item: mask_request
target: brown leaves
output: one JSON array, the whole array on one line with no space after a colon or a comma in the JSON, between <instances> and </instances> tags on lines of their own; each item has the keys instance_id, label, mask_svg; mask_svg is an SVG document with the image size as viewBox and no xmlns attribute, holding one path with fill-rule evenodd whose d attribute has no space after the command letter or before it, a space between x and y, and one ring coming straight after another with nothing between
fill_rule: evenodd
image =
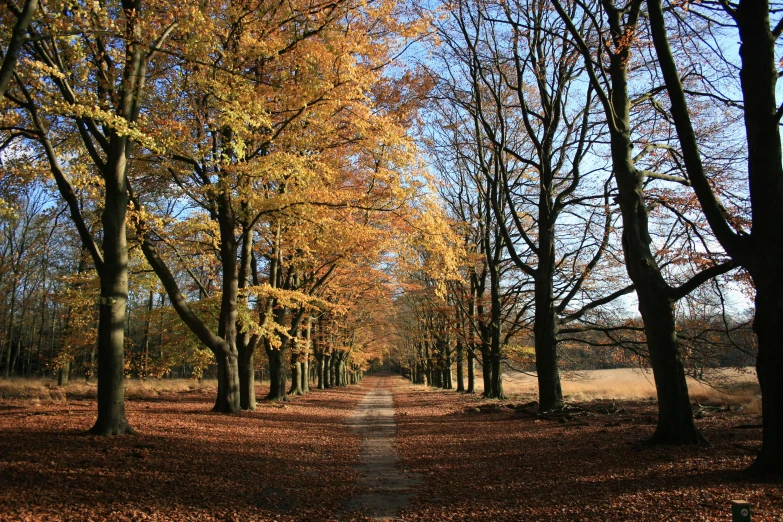
<instances>
[{"instance_id":1,"label":"brown leaves","mask_svg":"<svg viewBox=\"0 0 783 522\"><path fill-rule=\"evenodd\" d=\"M256 412L228 416L209 413L212 397L194 392L165 395L155 400L126 402L129 420L142 433L137 436L102 438L83 435L94 417L94 401L71 401L70 405L57 404L38 406L23 402L24 408L0 408L0 520L280 520L327 520L352 493L359 440L343 423L360 396L356 389L320 390L280 408L261 402ZM33 412L44 412L50 415L29 415Z\"/></svg>"},{"instance_id":2,"label":"brown leaves","mask_svg":"<svg viewBox=\"0 0 783 522\"><path fill-rule=\"evenodd\" d=\"M194 391L127 403L129 421L142 432L139 436L101 438L83 435L95 415L93 401L46 405L0 402L0 520L323 520L352 519L343 509L347 500L362 493L353 467L358 463L359 439L346 425L346 420L367 388L350 387L318 391L284 405L260 403L256 412L228 416L210 413L211 397ZM783 489L779 483L751 483L739 472L751 462L761 434L756 415L735 411L715 410L697 423L714 448L649 447L641 443L654 429L655 404L647 402L593 402L570 407L567 422L518 413L534 407L482 400L475 396L413 387L397 377L392 378L401 469L424 477L402 519L415 521L456 520L729 520L730 499L745 498L754 506L754 521L777 520L783 513Z\"/></svg>"},{"instance_id":3,"label":"brown leaves","mask_svg":"<svg viewBox=\"0 0 783 522\"><path fill-rule=\"evenodd\" d=\"M403 518L411 520L729 520L731 498L746 498L754 507L754 520L778 520L783 513L783 489L780 484L753 484L740 474L753 457L735 444L750 444L757 449L761 429L737 429L757 420L756 416L735 412L716 412L697 424L714 446L710 449L644 446L643 442L654 430L655 405L648 402L622 402L615 405L587 403L564 416L540 418L536 415L523 415L499 402L497 408L475 396L411 387L402 383L395 391L398 427L397 446L405 468L425 475L426 481Z\"/></svg>"}]
</instances>

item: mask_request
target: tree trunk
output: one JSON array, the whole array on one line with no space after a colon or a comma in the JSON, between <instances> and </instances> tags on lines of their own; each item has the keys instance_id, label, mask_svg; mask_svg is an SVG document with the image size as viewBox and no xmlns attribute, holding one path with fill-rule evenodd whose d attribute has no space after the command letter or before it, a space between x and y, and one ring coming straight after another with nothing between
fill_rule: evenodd
<instances>
[{"instance_id":1,"label":"tree trunk","mask_svg":"<svg viewBox=\"0 0 783 522\"><path fill-rule=\"evenodd\" d=\"M657 427L651 443L691 445L706 445L706 441L696 428L690 404L685 374L678 347L673 303L669 295L669 289L650 250L651 240L648 229L648 215L643 196L642 177L637 171L633 164L629 117L630 102L628 98L624 59L613 56L610 70L615 90L612 94L613 105L623 127L611 134L611 149L623 224L622 242L627 271L634 284L644 325L657 390L659 410Z\"/></svg>"},{"instance_id":2,"label":"tree trunk","mask_svg":"<svg viewBox=\"0 0 783 522\"><path fill-rule=\"evenodd\" d=\"M213 411L224 413L236 413L241 410L239 360L237 343L238 331L237 325L240 269L237 259L238 251L238 244L235 237L236 224L231 207L230 197L225 193L218 196L218 223L220 231L220 254L222 269L222 294L217 336L224 341L219 350L214 351L218 364L218 394Z\"/></svg>"},{"instance_id":3,"label":"tree trunk","mask_svg":"<svg viewBox=\"0 0 783 522\"><path fill-rule=\"evenodd\" d=\"M443 373L442 369L436 367L432 370L431 374L433 379L432 386L440 388L443 387Z\"/></svg>"},{"instance_id":4,"label":"tree trunk","mask_svg":"<svg viewBox=\"0 0 783 522\"><path fill-rule=\"evenodd\" d=\"M434 375L434 363L432 354L430 348L430 343L425 341L424 345L425 349L425 364L426 386L436 386Z\"/></svg>"},{"instance_id":5,"label":"tree trunk","mask_svg":"<svg viewBox=\"0 0 783 522\"><path fill-rule=\"evenodd\" d=\"M492 368L493 368L492 364L491 349L488 343L482 342L481 352L482 358L482 373L484 390L483 393L483 397L490 398L494 397L493 392Z\"/></svg>"},{"instance_id":6,"label":"tree trunk","mask_svg":"<svg viewBox=\"0 0 783 522\"><path fill-rule=\"evenodd\" d=\"M238 358L240 406L241 410L256 410L254 353L259 339L257 335L252 336L245 326L241 324L241 320L236 320L234 329L236 340L236 349ZM253 254L253 228L242 223L241 247L237 269L237 284L238 290L243 290L253 283L255 276L257 280L257 274L254 275ZM238 296L238 300L246 309L248 305L246 293L242 292Z\"/></svg>"},{"instance_id":7,"label":"tree trunk","mask_svg":"<svg viewBox=\"0 0 783 522\"><path fill-rule=\"evenodd\" d=\"M18 284L18 277L16 272L14 272L13 285L10 292L11 296L8 325L7 329L6 338L8 349L6 353L5 368L5 377L8 378L11 374L11 353L13 348L13 344L12 340L13 336L14 321L15 311L16 295Z\"/></svg>"},{"instance_id":8,"label":"tree trunk","mask_svg":"<svg viewBox=\"0 0 783 522\"><path fill-rule=\"evenodd\" d=\"M506 397L503 390L502 379L501 355L498 348L497 352L492 354L492 397L498 399L505 399Z\"/></svg>"},{"instance_id":9,"label":"tree trunk","mask_svg":"<svg viewBox=\"0 0 783 522\"><path fill-rule=\"evenodd\" d=\"M89 357L89 364L85 372L85 382L89 384L92 382L93 377L96 373L96 358L97 344L92 346Z\"/></svg>"},{"instance_id":10,"label":"tree trunk","mask_svg":"<svg viewBox=\"0 0 783 522\"><path fill-rule=\"evenodd\" d=\"M337 382L338 386L346 386L345 375L345 366L344 357L342 356L338 358L336 370Z\"/></svg>"},{"instance_id":11,"label":"tree trunk","mask_svg":"<svg viewBox=\"0 0 783 522\"><path fill-rule=\"evenodd\" d=\"M502 309L499 266L498 255L495 255L493 259L488 259L490 282L491 305L490 310L491 321L488 326L490 341L490 346L491 356L490 361L492 369L490 382L491 384L491 391L488 397L500 399L505 399L502 387L501 352L501 339L502 329L501 325L502 317Z\"/></svg>"},{"instance_id":12,"label":"tree trunk","mask_svg":"<svg viewBox=\"0 0 783 522\"><path fill-rule=\"evenodd\" d=\"M128 292L128 252L126 238L126 216L129 203L125 175L125 151L126 139L113 137L114 154L113 171L105 175L105 205L102 217L104 262L99 275L101 291L100 298L97 351L98 355L98 384L97 391L98 417L90 432L97 435L112 435L134 433L127 421L124 408L124 352L126 307Z\"/></svg>"},{"instance_id":13,"label":"tree trunk","mask_svg":"<svg viewBox=\"0 0 783 522\"><path fill-rule=\"evenodd\" d=\"M44 374L41 370L42 353L42 349L46 327L46 321L47 301L46 274L49 270L48 257L45 257L44 261L43 292L40 306L41 310L41 314L40 316L41 322L39 330L37 334L36 347L36 354L35 358L36 362L36 375L40 377Z\"/></svg>"},{"instance_id":14,"label":"tree trunk","mask_svg":"<svg viewBox=\"0 0 783 522\"><path fill-rule=\"evenodd\" d=\"M248 347L243 345L242 349L238 351L238 365L240 393L240 408L243 410L255 410L257 405L256 403L255 382L254 350L250 350ZM237 344L239 349L240 343Z\"/></svg>"},{"instance_id":15,"label":"tree trunk","mask_svg":"<svg viewBox=\"0 0 783 522\"><path fill-rule=\"evenodd\" d=\"M338 363L337 370L338 379L339 379L338 386L346 386L347 382L346 377L347 377L346 370L346 365L344 360L345 356L341 356Z\"/></svg>"},{"instance_id":16,"label":"tree trunk","mask_svg":"<svg viewBox=\"0 0 783 522\"><path fill-rule=\"evenodd\" d=\"M11 375L17 375L17 364L20 354L22 350L21 337L21 331L20 333L20 337L15 340L16 341L12 340L12 347L15 346L15 348L13 351L13 357L10 364L11 370Z\"/></svg>"},{"instance_id":17,"label":"tree trunk","mask_svg":"<svg viewBox=\"0 0 783 522\"><path fill-rule=\"evenodd\" d=\"M748 149L748 174L752 216L751 244L753 253L744 264L753 279L756 290L756 312L754 326L758 341L757 375L761 389L763 427L762 450L748 471L757 475L783 474L783 362L783 283L781 279L783 259L783 162L780 131L780 111L777 98L779 27L771 31L769 12L778 8L769 2L741 0L735 14L741 43L740 51L742 66L739 74L743 93L745 126Z\"/></svg>"},{"instance_id":18,"label":"tree trunk","mask_svg":"<svg viewBox=\"0 0 783 522\"><path fill-rule=\"evenodd\" d=\"M304 395L310 392L310 366L309 362L312 349L312 333L314 321L312 317L308 317L304 334L305 336L304 350L302 363L301 388Z\"/></svg>"},{"instance_id":19,"label":"tree trunk","mask_svg":"<svg viewBox=\"0 0 783 522\"><path fill-rule=\"evenodd\" d=\"M772 285L757 285L756 308L754 327L758 340L758 352L756 368L762 396L762 420L763 426L762 449L748 471L752 474L761 476L779 474L783 472L783 378L783 350L781 346L783 318L783 307L777 297L783 294L783 288L776 288ZM775 272L770 278L779 280L780 273Z\"/></svg>"},{"instance_id":20,"label":"tree trunk","mask_svg":"<svg viewBox=\"0 0 783 522\"><path fill-rule=\"evenodd\" d=\"M557 216L553 210L554 206L552 191L553 174L550 168L552 158L547 150L545 154L546 161L542 161L543 168L538 206L539 214L539 250L534 292L535 310L534 324L535 360L539 392L539 411L544 412L563 407L563 399L557 359L557 337L559 323L554 304L553 285L556 259L555 250L555 223Z\"/></svg>"},{"instance_id":21,"label":"tree trunk","mask_svg":"<svg viewBox=\"0 0 783 522\"><path fill-rule=\"evenodd\" d=\"M540 283L536 281L536 286L543 286L547 288L536 289L536 304L534 329L535 345L535 360L539 392L539 411L544 412L563 407L563 398L560 378L557 361L557 319L555 315L551 290L551 281L547 280Z\"/></svg>"},{"instance_id":22,"label":"tree trunk","mask_svg":"<svg viewBox=\"0 0 783 522\"><path fill-rule=\"evenodd\" d=\"M216 356L217 362L217 369L218 391L215 403L212 411L222 413L236 413L240 411L239 375L238 358L235 354L230 353Z\"/></svg>"},{"instance_id":23,"label":"tree trunk","mask_svg":"<svg viewBox=\"0 0 783 522\"><path fill-rule=\"evenodd\" d=\"M666 282L650 249L652 241L648 228L648 213L644 197L644 175L635 167L630 112L632 104L628 92L628 64L633 62L631 55L633 46L623 45L608 55L610 88L600 84L595 75L591 76L596 91L604 93L601 98L606 118L611 122L609 133L612 162L623 226L622 243L626 269L637 293L658 394L659 411L658 426L650 442L672 444L699 445L707 443L696 428L690 406L686 381L677 343L672 290ZM622 39L636 32L643 0L633 0L622 11L618 9L605 12L614 39ZM565 20L569 17L556 2L555 7ZM587 50L586 62L592 67L591 56Z\"/></svg>"},{"instance_id":24,"label":"tree trunk","mask_svg":"<svg viewBox=\"0 0 783 522\"><path fill-rule=\"evenodd\" d=\"M465 392L464 381L464 348L462 342L458 340L456 350L457 376L456 374L457 381L457 385L456 392Z\"/></svg>"},{"instance_id":25,"label":"tree trunk","mask_svg":"<svg viewBox=\"0 0 783 522\"><path fill-rule=\"evenodd\" d=\"M324 364L325 360L325 356L322 352L320 355L316 351L316 361L317 385L317 389L321 390L325 389L325 368Z\"/></svg>"},{"instance_id":26,"label":"tree trunk","mask_svg":"<svg viewBox=\"0 0 783 522\"><path fill-rule=\"evenodd\" d=\"M142 358L139 376L143 383L146 379L148 374L148 365L151 329L151 316L154 304L154 291L150 289L147 310L147 316L144 327L144 335L142 343Z\"/></svg>"},{"instance_id":27,"label":"tree trunk","mask_svg":"<svg viewBox=\"0 0 783 522\"><path fill-rule=\"evenodd\" d=\"M443 388L448 390L452 390L453 388L452 373L450 365L443 368Z\"/></svg>"},{"instance_id":28,"label":"tree trunk","mask_svg":"<svg viewBox=\"0 0 783 522\"><path fill-rule=\"evenodd\" d=\"M453 390L452 367L452 354L448 339L445 340L442 344L443 362L443 366L442 370L443 374L443 388L449 390Z\"/></svg>"},{"instance_id":29,"label":"tree trunk","mask_svg":"<svg viewBox=\"0 0 783 522\"><path fill-rule=\"evenodd\" d=\"M294 361L291 367L292 372L291 375L291 388L289 392L290 395L303 395L302 385L302 381L304 376L302 363L298 361Z\"/></svg>"},{"instance_id":30,"label":"tree trunk","mask_svg":"<svg viewBox=\"0 0 783 522\"><path fill-rule=\"evenodd\" d=\"M70 375L70 369L71 363L67 359L58 370L58 386L64 386L68 384Z\"/></svg>"},{"instance_id":31,"label":"tree trunk","mask_svg":"<svg viewBox=\"0 0 783 522\"><path fill-rule=\"evenodd\" d=\"M658 399L659 410L657 428L650 442L664 444L701 445L707 442L696 428L690 403L684 368L679 352L676 335L673 305L666 296L648 295L643 289L639 289L640 295L640 311L643 317Z\"/></svg>"},{"instance_id":32,"label":"tree trunk","mask_svg":"<svg viewBox=\"0 0 783 522\"><path fill-rule=\"evenodd\" d=\"M339 363L339 356L334 353L330 359L329 378L329 387L336 387L340 385L337 378L337 370Z\"/></svg>"},{"instance_id":33,"label":"tree trunk","mask_svg":"<svg viewBox=\"0 0 783 522\"><path fill-rule=\"evenodd\" d=\"M299 377L299 372L297 366L297 362L292 360L290 366L291 384L287 394L290 395L294 394L298 387L300 382Z\"/></svg>"},{"instance_id":34,"label":"tree trunk","mask_svg":"<svg viewBox=\"0 0 783 522\"><path fill-rule=\"evenodd\" d=\"M469 350L467 357L467 374L468 382L467 384L466 393L475 394L475 356L473 350Z\"/></svg>"},{"instance_id":35,"label":"tree trunk","mask_svg":"<svg viewBox=\"0 0 783 522\"><path fill-rule=\"evenodd\" d=\"M266 398L267 400L278 401L286 401L286 378L285 369L287 365L285 349L282 347L278 349L267 347L267 353L269 361L270 381L270 390Z\"/></svg>"},{"instance_id":36,"label":"tree trunk","mask_svg":"<svg viewBox=\"0 0 783 522\"><path fill-rule=\"evenodd\" d=\"M328 353L323 355L322 368L323 384L324 388L322 389L327 389L331 388L330 375L331 377L331 357Z\"/></svg>"}]
</instances>

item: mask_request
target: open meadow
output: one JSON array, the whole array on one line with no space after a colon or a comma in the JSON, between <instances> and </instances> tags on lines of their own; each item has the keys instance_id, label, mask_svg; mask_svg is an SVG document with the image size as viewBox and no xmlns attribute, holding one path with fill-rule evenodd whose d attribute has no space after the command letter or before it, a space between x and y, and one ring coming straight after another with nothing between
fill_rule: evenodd
<instances>
[{"instance_id":1,"label":"open meadow","mask_svg":"<svg viewBox=\"0 0 783 522\"><path fill-rule=\"evenodd\" d=\"M565 401L578 402L602 399L625 401L656 401L656 390L651 369L631 368L619 368L617 369L591 370L572 372L563 372L562 385ZM742 408L754 413L761 413L761 395L754 368L735 369L731 368L706 370L703 380L696 380L691 377L687 377L689 393L692 399L707 404ZM538 394L536 375L507 370L504 374L504 391L507 395L524 399L535 400ZM477 389L481 392L483 387L481 379L476 379Z\"/></svg>"}]
</instances>

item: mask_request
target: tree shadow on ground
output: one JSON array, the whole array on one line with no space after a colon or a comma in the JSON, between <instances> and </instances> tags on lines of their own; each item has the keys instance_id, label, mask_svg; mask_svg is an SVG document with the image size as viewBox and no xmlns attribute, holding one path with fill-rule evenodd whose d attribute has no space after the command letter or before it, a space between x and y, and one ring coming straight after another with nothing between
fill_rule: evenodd
<instances>
[{"instance_id":1,"label":"tree shadow on ground","mask_svg":"<svg viewBox=\"0 0 783 522\"><path fill-rule=\"evenodd\" d=\"M779 483L760 486L745 479L741 472L753 457L744 447L757 443L760 431L732 428L750 422L746 415L719 414L699 421L700 427L713 444L713 448L651 447L642 443L654 430L655 405L645 402L623 404L624 414L583 416L576 422L560 422L519 414L506 406L489 413L473 413L480 398L398 386L395 398L399 407L397 444L406 468L425 475L425 484L403 518L415 520L472 520L481 519L504 520L536 519L557 520L697 520L730 517L730 499L746 498L754 504L754 520L776 520L783 512L783 489Z\"/></svg>"},{"instance_id":2,"label":"tree shadow on ground","mask_svg":"<svg viewBox=\"0 0 783 522\"><path fill-rule=\"evenodd\" d=\"M87 401L74 405L50 405L21 409L17 415L0 418L0 513L12 519L27 517L53 519L173 519L228 520L232 519L325 520L352 494L357 438L343 422L362 394L353 387L319 392L287 403L285 408L266 408L231 416L211 413L208 408L209 399L191 393L179 402L155 401L127 401L128 419L141 435L103 438L84 434L95 414L93 404Z\"/></svg>"}]
</instances>

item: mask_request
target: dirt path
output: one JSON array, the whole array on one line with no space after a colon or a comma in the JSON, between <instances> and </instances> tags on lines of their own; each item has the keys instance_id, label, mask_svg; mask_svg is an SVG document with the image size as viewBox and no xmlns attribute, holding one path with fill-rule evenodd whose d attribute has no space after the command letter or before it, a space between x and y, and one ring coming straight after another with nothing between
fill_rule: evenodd
<instances>
[{"instance_id":1,"label":"dirt path","mask_svg":"<svg viewBox=\"0 0 783 522\"><path fill-rule=\"evenodd\" d=\"M360 511L374 519L383 520L394 520L399 510L407 506L414 488L422 483L421 478L415 475L403 473L399 468L399 456L394 446L396 431L392 393L389 389L389 377L372 376L366 378L364 382L369 389L366 395L362 398L348 421L349 426L357 432L361 438L361 463L356 469L360 475L358 483L360 487L367 487L369 491L350 500L344 508L348 511Z\"/></svg>"}]
</instances>

